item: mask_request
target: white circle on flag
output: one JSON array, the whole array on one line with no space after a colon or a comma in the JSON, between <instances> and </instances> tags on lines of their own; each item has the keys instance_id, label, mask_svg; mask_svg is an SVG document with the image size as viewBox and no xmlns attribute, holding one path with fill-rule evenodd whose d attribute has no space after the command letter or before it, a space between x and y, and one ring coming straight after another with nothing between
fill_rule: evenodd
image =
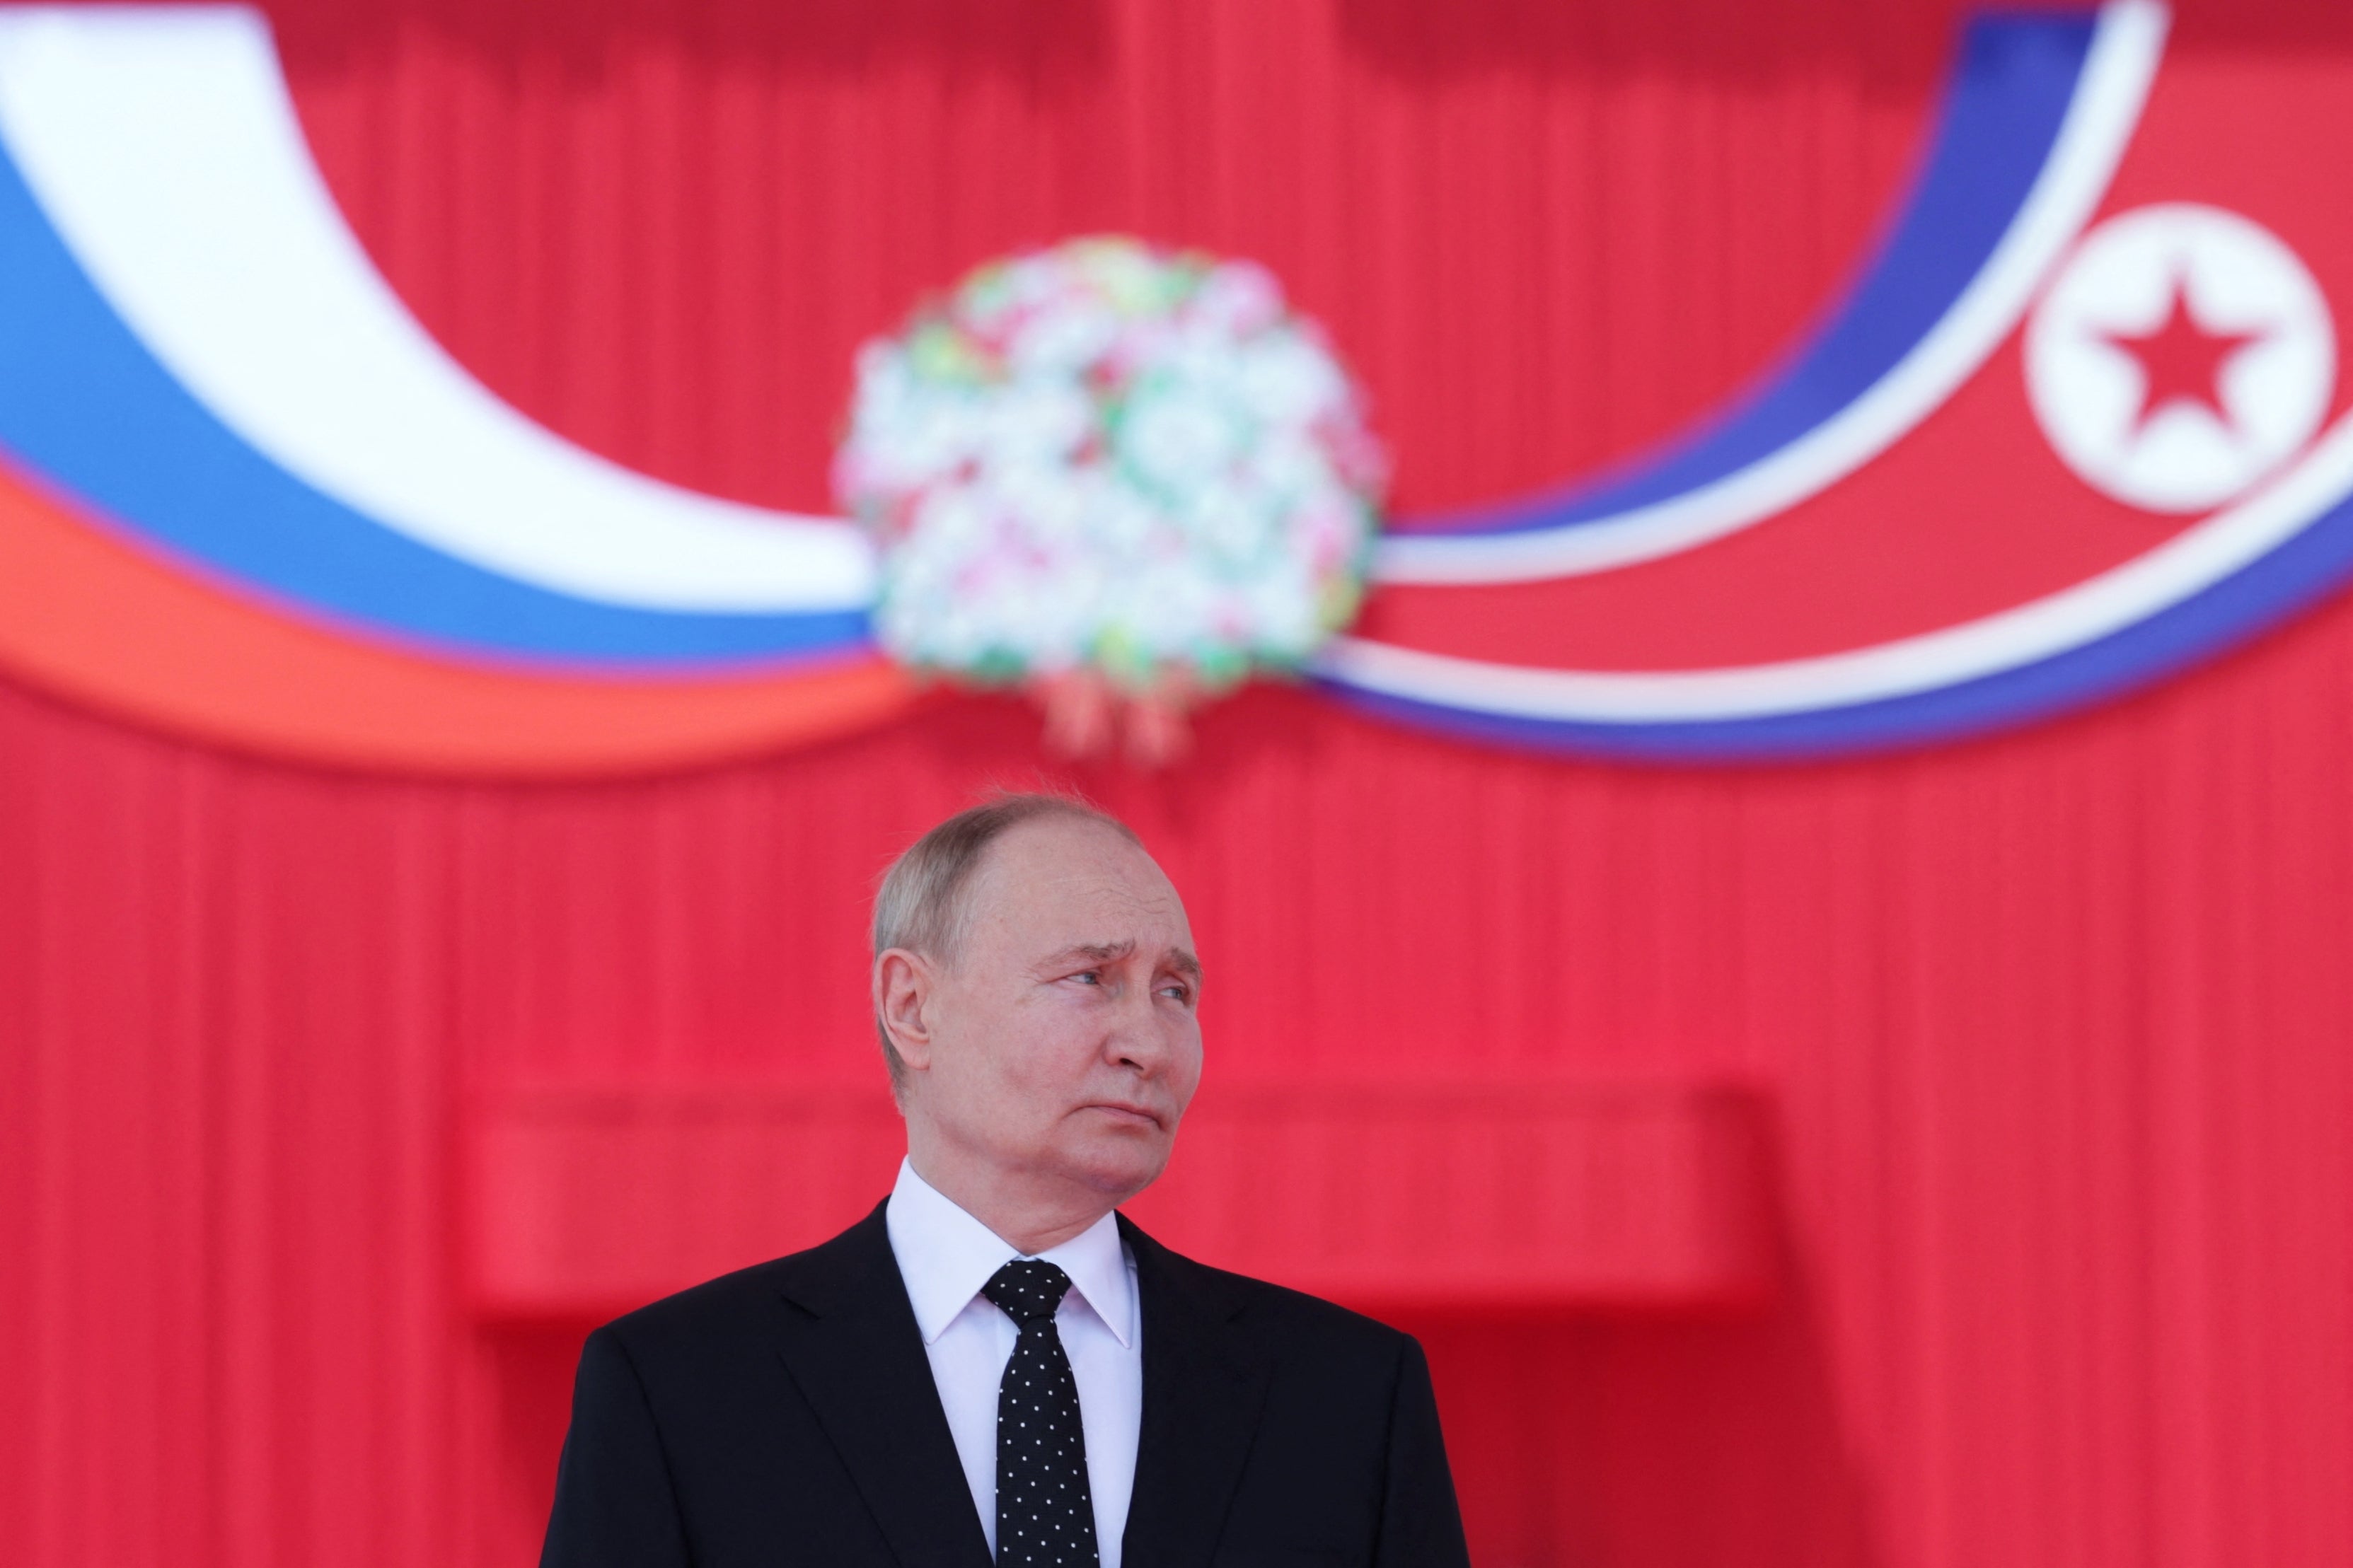
<instances>
[{"instance_id":1,"label":"white circle on flag","mask_svg":"<svg viewBox=\"0 0 2353 1568\"><path fill-rule=\"evenodd\" d=\"M2137 208L2103 223L2079 243L2035 309L2023 342L2027 388L2037 421L2063 462L2092 487L2137 508L2173 514L2202 510L2244 493L2311 440L2327 413L2334 386L2336 347L2333 322L2322 290L2297 256L2267 229L2235 213L2199 204L2165 204Z\"/></svg>"}]
</instances>

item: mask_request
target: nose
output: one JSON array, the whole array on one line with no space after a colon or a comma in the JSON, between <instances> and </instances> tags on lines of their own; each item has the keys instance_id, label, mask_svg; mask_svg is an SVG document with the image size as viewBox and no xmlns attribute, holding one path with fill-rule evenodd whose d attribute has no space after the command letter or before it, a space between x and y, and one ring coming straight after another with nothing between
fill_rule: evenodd
<instances>
[{"instance_id":1,"label":"nose","mask_svg":"<svg viewBox=\"0 0 2353 1568\"><path fill-rule=\"evenodd\" d=\"M1103 1047L1106 1060L1151 1079L1169 1063L1173 1048L1168 1025L1150 986L1130 987L1113 1011Z\"/></svg>"}]
</instances>

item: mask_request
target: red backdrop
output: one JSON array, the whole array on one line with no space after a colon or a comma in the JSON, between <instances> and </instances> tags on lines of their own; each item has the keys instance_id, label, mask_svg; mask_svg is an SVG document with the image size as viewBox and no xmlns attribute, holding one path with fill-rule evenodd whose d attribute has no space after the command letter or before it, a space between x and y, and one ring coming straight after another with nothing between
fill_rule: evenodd
<instances>
[{"instance_id":1,"label":"red backdrop","mask_svg":"<svg viewBox=\"0 0 2353 1568\"><path fill-rule=\"evenodd\" d=\"M1396 731L1288 690L1249 694L1207 717L1198 757L1169 775L1068 774L1138 824L1186 892L1210 966L1211 1084L1311 1103L1335 1084L1487 1089L1598 1081L1752 1085L1768 1108L1776 1289L1766 1307L1676 1315L1535 1300L1410 1310L1431 1351L1476 1552L1488 1564L2311 1565L2353 1562L2353 607L2337 604L2186 679L2071 721L1935 752L1831 765L1678 773L1535 759ZM439 338L524 410L626 463L751 500L815 508L855 343L976 260L1025 242L1118 227L1261 258L1325 321L1373 389L1409 507L1489 497L1592 466L1681 424L1757 370L1836 289L1899 191L1955 35L1949 8L1828 0L1567 5L1488 0L1035 0L1034 4L316 5L275 8L300 106L332 184L379 262ZM467 1295L463 1133L471 1108L525 1089L876 1091L858 936L870 879L899 842L986 784L1042 777L1030 713L960 700L864 737L692 775L561 788L342 777L199 749L0 687L0 1553L33 1564L494 1564L533 1552L579 1322L483 1318ZM2353 22L2319 5L2190 12L2173 47L2210 69L2353 69Z\"/></svg>"}]
</instances>

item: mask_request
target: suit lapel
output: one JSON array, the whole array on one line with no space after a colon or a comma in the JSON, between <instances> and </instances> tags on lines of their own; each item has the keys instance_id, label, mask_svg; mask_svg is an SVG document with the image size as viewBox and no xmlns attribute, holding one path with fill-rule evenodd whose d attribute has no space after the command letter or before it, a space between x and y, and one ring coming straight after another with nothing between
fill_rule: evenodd
<instances>
[{"instance_id":1,"label":"suit lapel","mask_svg":"<svg viewBox=\"0 0 2353 1568\"><path fill-rule=\"evenodd\" d=\"M786 1303L780 1351L788 1373L809 1404L903 1568L990 1568L987 1548L907 1295L889 1244L881 1205L833 1242L803 1256L781 1286Z\"/></svg>"},{"instance_id":2,"label":"suit lapel","mask_svg":"<svg viewBox=\"0 0 2353 1568\"><path fill-rule=\"evenodd\" d=\"M1123 1545L1125 1568L1191 1568L1209 1562L1263 1410L1269 1368L1248 1352L1232 1320L1244 1302L1221 1276L1167 1251L1122 1216L1119 1226L1136 1260L1143 1318L1144 1399L1134 1487Z\"/></svg>"}]
</instances>

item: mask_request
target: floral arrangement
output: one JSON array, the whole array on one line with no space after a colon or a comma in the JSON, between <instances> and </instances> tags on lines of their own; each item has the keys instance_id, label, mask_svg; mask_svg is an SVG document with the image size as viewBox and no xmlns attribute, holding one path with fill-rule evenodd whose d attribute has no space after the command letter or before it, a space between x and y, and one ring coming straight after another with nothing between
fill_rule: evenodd
<instances>
[{"instance_id":1,"label":"floral arrangement","mask_svg":"<svg viewBox=\"0 0 2353 1568\"><path fill-rule=\"evenodd\" d=\"M1293 670L1356 613L1386 478L1386 456L1364 422L1364 404L1314 323L1289 311L1277 281L1261 266L1097 237L987 264L860 354L849 429L836 458L836 489L879 546L881 584L873 622L881 645L909 667L986 685L1029 687L1046 701L1050 738L1075 752L1097 749L1124 725L1132 754L1156 763L1183 746L1187 709L1262 670Z\"/></svg>"}]
</instances>

